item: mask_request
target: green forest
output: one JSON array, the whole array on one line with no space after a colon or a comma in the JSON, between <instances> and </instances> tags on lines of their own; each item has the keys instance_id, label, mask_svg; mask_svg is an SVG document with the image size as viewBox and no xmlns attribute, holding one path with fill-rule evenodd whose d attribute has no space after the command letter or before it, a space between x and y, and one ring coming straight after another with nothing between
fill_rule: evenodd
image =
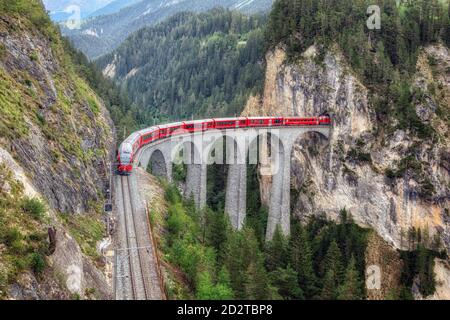
<instances>
[{"instance_id":1,"label":"green forest","mask_svg":"<svg viewBox=\"0 0 450 320\"><path fill-rule=\"evenodd\" d=\"M374 230L360 227L352 220L351 212L343 208L337 221L331 221L322 213L318 213L301 221L296 217L291 217L291 236L285 237L278 228L272 240L266 241L268 210L261 202L257 165L247 165L247 203L245 224L242 230L234 231L224 210L228 165L213 164L208 166L207 181L207 207L201 210L197 209L192 199L183 199L180 191L186 180L186 165L174 165L174 183L163 182L168 211L163 227L167 232L163 238L161 249L168 262L182 271L185 282L167 288L170 299L249 299L314 300L366 300L365 274L368 237ZM445 251L438 252L441 246L419 229L411 229L405 237L411 251L399 251L403 266L399 287L392 289L385 298L392 300L413 300L412 287L417 279L420 284L417 289L425 296L435 293L434 257L446 258Z\"/></svg>"},{"instance_id":2,"label":"green forest","mask_svg":"<svg viewBox=\"0 0 450 320\"><path fill-rule=\"evenodd\" d=\"M338 223L327 220L325 216L320 214L311 217L303 224L296 218L292 218L291 235L287 238L277 229L272 240L265 243L265 230L267 215L267 209L262 208L258 197L254 196L258 187L253 178L249 187L257 188L248 196L247 217L244 228L239 231L232 230L228 219L221 206L216 210L209 208L197 210L192 200L183 199L176 184L165 184L166 198L169 205L168 213L164 226L168 233L163 239L162 250L166 259L183 272L187 285L171 286L168 291L170 299L250 299L319 300L361 300L366 298L365 283L365 255L367 244L367 238L371 230L359 227L352 220L351 213L342 208ZM395 292L391 292L387 299L412 299L411 288L416 277L420 280L420 293L428 295L435 291L434 258L439 254L425 248L424 244L418 241L414 250L400 253L405 267L401 277L402 287Z\"/></svg>"},{"instance_id":3,"label":"green forest","mask_svg":"<svg viewBox=\"0 0 450 320\"><path fill-rule=\"evenodd\" d=\"M294 59L312 44L317 45L323 54L337 43L355 72L372 93L371 101L376 111L379 127L391 132L397 128L409 130L422 139L435 139L434 131L430 124L421 122L414 109L413 102L424 97L422 93L411 90L412 76L416 69L416 63L421 46L441 41L450 46L450 8L447 0L423 0L405 1L385 0L379 1L359 0L355 1L341 0L277 0L270 15L265 34L267 49L272 48L280 44L285 44L290 58ZM368 19L367 8L374 4L379 5L381 14L380 29L369 30L365 23ZM450 121L450 115L446 115Z\"/></svg>"},{"instance_id":4,"label":"green forest","mask_svg":"<svg viewBox=\"0 0 450 320\"><path fill-rule=\"evenodd\" d=\"M116 72L115 79L129 95L134 103L140 105L145 111L138 114L138 122L151 124L155 121L186 119L211 116L234 116L242 111L250 93L261 90L264 77L264 44L263 29L266 19L262 16L249 16L223 9L216 9L206 13L197 14L191 13L180 13L153 27L143 29L130 36L118 50L95 62L103 69L111 62L116 62ZM135 72L134 76L127 76L131 73Z\"/></svg>"}]
</instances>

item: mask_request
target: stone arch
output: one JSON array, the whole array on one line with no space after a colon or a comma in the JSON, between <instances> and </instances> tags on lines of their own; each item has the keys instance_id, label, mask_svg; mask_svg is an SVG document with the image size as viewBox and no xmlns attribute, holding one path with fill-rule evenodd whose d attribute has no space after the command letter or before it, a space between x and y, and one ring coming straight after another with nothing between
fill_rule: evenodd
<instances>
[{"instance_id":1,"label":"stone arch","mask_svg":"<svg viewBox=\"0 0 450 320\"><path fill-rule=\"evenodd\" d=\"M207 175L206 182L210 189L208 191L206 195L206 202L212 209L225 209L226 203L226 190L228 182L229 163L233 161L237 148L237 143L232 136L221 131L217 131L207 137L207 141L204 150L204 156L205 168ZM212 193L215 196L211 197Z\"/></svg>"},{"instance_id":2,"label":"stone arch","mask_svg":"<svg viewBox=\"0 0 450 320\"><path fill-rule=\"evenodd\" d=\"M290 147L288 141L284 141L277 131L271 130L261 130L249 137L246 147L246 163L252 165L258 165L259 174L262 178L267 177L271 181L273 176L277 174L284 164L287 159L287 153L285 149ZM269 201L263 202L269 207ZM272 192L267 191L268 195Z\"/></svg>"},{"instance_id":3,"label":"stone arch","mask_svg":"<svg viewBox=\"0 0 450 320\"><path fill-rule=\"evenodd\" d=\"M221 164L235 164L243 162L243 150L239 137L243 136L236 133L225 133L218 131L208 136L209 140L206 144L204 148L204 157L203 161L209 165L214 163Z\"/></svg>"},{"instance_id":4,"label":"stone arch","mask_svg":"<svg viewBox=\"0 0 450 320\"><path fill-rule=\"evenodd\" d=\"M204 174L201 159L202 159L202 155L197 144L189 137L182 139L172 146L172 151L173 167L178 166L177 170L180 170L180 166L183 168L185 176L183 190L184 195L187 199L192 197L198 208L204 205L203 195L205 187L206 187L203 182L204 178ZM183 181L181 181L182 185Z\"/></svg>"},{"instance_id":5,"label":"stone arch","mask_svg":"<svg viewBox=\"0 0 450 320\"><path fill-rule=\"evenodd\" d=\"M153 149L150 154L148 163L147 167L147 171L158 177L161 177L169 179L169 172L168 168L169 164L169 159L167 159L161 149Z\"/></svg>"},{"instance_id":6,"label":"stone arch","mask_svg":"<svg viewBox=\"0 0 450 320\"><path fill-rule=\"evenodd\" d=\"M202 155L201 152L201 141L196 141L194 138L193 140L191 135L183 137L177 140L171 142L171 161L178 164L182 162L187 165L192 164L201 164Z\"/></svg>"}]
</instances>

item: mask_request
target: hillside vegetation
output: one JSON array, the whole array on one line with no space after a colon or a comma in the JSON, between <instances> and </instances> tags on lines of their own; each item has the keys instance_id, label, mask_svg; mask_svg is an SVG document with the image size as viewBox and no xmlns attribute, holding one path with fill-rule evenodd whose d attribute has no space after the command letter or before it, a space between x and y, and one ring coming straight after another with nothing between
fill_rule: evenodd
<instances>
[{"instance_id":1,"label":"hillside vegetation","mask_svg":"<svg viewBox=\"0 0 450 320\"><path fill-rule=\"evenodd\" d=\"M0 288L2 297L14 294L16 298L65 299L71 295L83 298L89 272L95 273L97 278L90 283L102 284L95 288L98 296L106 297L108 289L97 267L102 268L96 248L97 243L104 235L104 227L101 219L103 199L107 176L110 153L114 148L113 125L106 107L114 104L115 90L112 84L103 86L89 75L96 73L87 65L81 65L69 44L61 38L59 30L51 21L39 0L18 0L14 1L0 1L0 111L0 173L2 180L0 195L0 265L1 272ZM64 282L70 274L69 264L90 271L81 274L81 286L70 293ZM50 244L47 232L49 227L56 227L58 243ZM106 104L102 97L108 97ZM22 285L28 289L22 291ZM69 234L79 242L74 241Z\"/></svg>"},{"instance_id":2,"label":"hillside vegetation","mask_svg":"<svg viewBox=\"0 0 450 320\"><path fill-rule=\"evenodd\" d=\"M91 59L96 59L118 48L127 37L137 31L143 28L152 26L169 18L178 13L187 11L194 12L204 12L217 7L227 8L231 10L237 10L248 14L268 11L271 7L273 0L179 0L175 1L157 0L143 0L120 11L113 14L101 16L85 20L80 29L71 30L67 28L63 28L63 34L69 37L76 47L82 51Z\"/></svg>"},{"instance_id":3,"label":"hillside vegetation","mask_svg":"<svg viewBox=\"0 0 450 320\"><path fill-rule=\"evenodd\" d=\"M242 14L221 9L202 14L181 13L154 27L140 30L128 38L118 50L98 60L97 64L104 70L110 70L110 74L132 98L133 102L142 107L138 115L141 122L151 125L155 117L161 120L168 119L186 119L210 116L215 117L226 115L233 116L240 113L249 95L261 89L264 75L263 58L263 42L262 27L266 20L259 16L246 16Z\"/></svg>"},{"instance_id":4,"label":"hillside vegetation","mask_svg":"<svg viewBox=\"0 0 450 320\"><path fill-rule=\"evenodd\" d=\"M353 70L372 92L372 103L375 108L380 129L385 126L391 133L395 128L408 129L414 134L423 139L437 138L431 124L420 120L414 108L413 103L427 98L423 92L411 89L417 62L421 47L441 41L450 46L450 9L447 1L433 0L398 1L390 0L379 1L381 12L381 29L367 30L366 23L368 17L366 10L374 2L363 0L354 1L340 0L327 1L297 0L277 0L274 4L266 31L267 47L271 48L282 43L286 45L289 56L292 60L313 44L322 46L322 54L336 43L345 55ZM444 120L450 120L450 113L446 106L440 106Z\"/></svg>"}]
</instances>

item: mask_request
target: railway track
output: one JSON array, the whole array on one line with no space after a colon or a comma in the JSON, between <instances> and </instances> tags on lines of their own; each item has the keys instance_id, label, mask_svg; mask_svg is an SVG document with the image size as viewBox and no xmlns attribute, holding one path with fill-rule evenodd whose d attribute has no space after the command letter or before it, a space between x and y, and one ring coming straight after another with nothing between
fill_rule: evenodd
<instances>
[{"instance_id":1,"label":"railway track","mask_svg":"<svg viewBox=\"0 0 450 320\"><path fill-rule=\"evenodd\" d=\"M122 243L127 247L120 251L123 276L119 278L121 283L121 292L116 292L116 298L120 299L141 300L149 299L149 296L147 286L147 280L145 276L143 259L142 255L142 251L145 250L141 241L141 237L137 228L135 208L131 196L131 191L129 181L129 177L121 176L120 178L120 186L122 198L123 220L123 230ZM124 279L128 279L128 281L124 281ZM118 281L117 276L115 281Z\"/></svg>"}]
</instances>

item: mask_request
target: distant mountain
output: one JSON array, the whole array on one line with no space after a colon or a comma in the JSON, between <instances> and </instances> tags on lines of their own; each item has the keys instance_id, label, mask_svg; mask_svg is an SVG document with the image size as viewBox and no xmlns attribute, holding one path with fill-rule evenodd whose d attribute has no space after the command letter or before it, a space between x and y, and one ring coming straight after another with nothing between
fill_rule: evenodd
<instances>
[{"instance_id":1,"label":"distant mountain","mask_svg":"<svg viewBox=\"0 0 450 320\"><path fill-rule=\"evenodd\" d=\"M88 17L91 18L101 16L108 15L116 13L125 8L133 5L137 3L143 1L141 0L115 0L109 4L91 13Z\"/></svg>"},{"instance_id":2,"label":"distant mountain","mask_svg":"<svg viewBox=\"0 0 450 320\"><path fill-rule=\"evenodd\" d=\"M179 12L186 11L203 12L219 6L233 10L238 10L245 13L254 13L258 12L269 11L272 5L273 0L144 0L137 3L111 15L95 17L84 21L81 29L76 30L72 30L62 27L63 34L69 37L75 46L82 51L91 59L95 59L115 49L132 33L146 26L151 26Z\"/></svg>"},{"instance_id":3,"label":"distant mountain","mask_svg":"<svg viewBox=\"0 0 450 320\"><path fill-rule=\"evenodd\" d=\"M264 74L264 67L262 63L264 56L263 28L267 19L259 15L245 15L239 12L219 8L203 13L181 12L152 27L143 28L129 36L119 48L97 60L96 64L110 77L119 83L135 104L141 107L139 118L150 124L155 115L161 120L171 120L207 117L233 116L240 113L250 95L260 91Z\"/></svg>"},{"instance_id":4,"label":"distant mountain","mask_svg":"<svg viewBox=\"0 0 450 320\"><path fill-rule=\"evenodd\" d=\"M115 0L43 0L44 5L50 16L52 20L58 22L67 20L71 15L71 13L67 12L71 7L75 6L79 7L80 11L81 18L85 18L89 16L94 12L102 8ZM124 2L129 2L134 3L137 1L130 1L124 0Z\"/></svg>"}]
</instances>

